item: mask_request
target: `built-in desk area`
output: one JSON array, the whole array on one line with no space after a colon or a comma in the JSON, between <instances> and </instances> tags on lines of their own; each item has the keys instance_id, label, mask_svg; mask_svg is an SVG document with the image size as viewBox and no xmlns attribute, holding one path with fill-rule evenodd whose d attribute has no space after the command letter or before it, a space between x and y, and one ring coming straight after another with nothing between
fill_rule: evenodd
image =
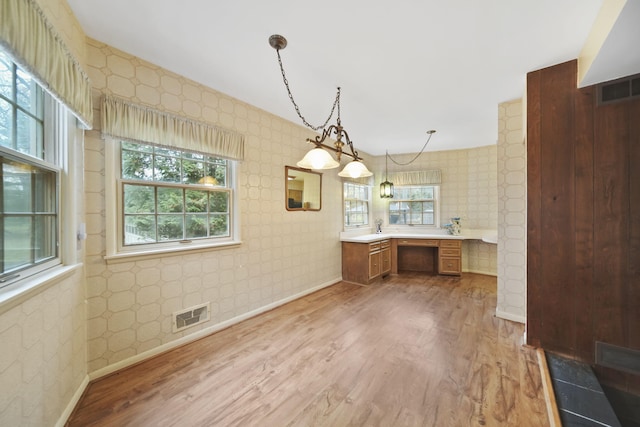
<instances>
[{"instance_id":1,"label":"built-in desk area","mask_svg":"<svg viewBox=\"0 0 640 427\"><path fill-rule=\"evenodd\" d=\"M342 280L363 284L369 284L380 277L405 271L423 272L427 274L454 275L462 275L462 241L469 239L479 239L493 244L493 232L480 230L457 236L435 233L428 234L424 233L396 233L368 234L356 236L341 236L342 246Z\"/></svg>"}]
</instances>

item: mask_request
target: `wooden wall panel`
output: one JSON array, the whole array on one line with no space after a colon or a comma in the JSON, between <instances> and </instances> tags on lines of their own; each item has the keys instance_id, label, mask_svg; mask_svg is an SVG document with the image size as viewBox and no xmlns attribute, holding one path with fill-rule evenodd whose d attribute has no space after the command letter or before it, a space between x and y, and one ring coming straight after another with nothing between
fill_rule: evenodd
<instances>
[{"instance_id":1,"label":"wooden wall panel","mask_svg":"<svg viewBox=\"0 0 640 427\"><path fill-rule=\"evenodd\" d=\"M597 253L594 262L594 298L599 302L594 307L594 339L623 346L628 335L628 325L625 320L624 314L627 310L625 283L628 266L628 206L629 202L628 139L628 119L624 102L598 107L595 115L594 170L594 213L596 220L596 226L594 232L594 243Z\"/></svg>"},{"instance_id":2,"label":"wooden wall panel","mask_svg":"<svg viewBox=\"0 0 640 427\"><path fill-rule=\"evenodd\" d=\"M595 360L595 348L593 340L593 321L592 317L594 300L593 296L594 252L593 236L594 232L594 195L593 191L594 169L594 154L593 150L594 138L593 124L596 95L595 87L591 86L578 91L575 100L575 222L575 292L572 299L574 308L576 328L575 343L576 352L589 360Z\"/></svg>"},{"instance_id":3,"label":"wooden wall panel","mask_svg":"<svg viewBox=\"0 0 640 427\"><path fill-rule=\"evenodd\" d=\"M542 250L541 223L541 196L540 173L541 169L540 148L540 93L541 71L527 74L527 109L528 113L527 128L527 280L529 284L527 291L527 312L526 333L528 344L539 347L542 334L542 311L543 293L541 277L541 254Z\"/></svg>"},{"instance_id":4,"label":"wooden wall panel","mask_svg":"<svg viewBox=\"0 0 640 427\"><path fill-rule=\"evenodd\" d=\"M596 106L596 87L576 88L575 61L529 73L527 78L528 230L527 343L595 364L595 341L602 341L640 351L640 100L620 102L603 106ZM640 376L596 366L596 371L607 383L635 392L640 392Z\"/></svg>"},{"instance_id":5,"label":"wooden wall panel","mask_svg":"<svg viewBox=\"0 0 640 427\"><path fill-rule=\"evenodd\" d=\"M575 83L577 74L577 61L572 61L567 63L540 71L539 98L530 103L538 102L540 107L539 122L539 134L537 144L531 139L528 146L534 154L539 155L539 172L535 174L535 168L531 167L531 177L539 181L539 193L530 197L530 201L539 203L540 215L535 237L537 247L532 247L537 253L536 265L528 264L528 271L537 274L534 291L540 293L534 302L538 307L544 329L545 340L565 352L572 351L574 345L575 329L575 318L572 302L563 296L568 292L572 293L575 286L574 274L575 264L575 239L567 239L567 233L572 233L575 229L574 150L574 123L573 119ZM529 227L529 237L534 230Z\"/></svg>"}]
</instances>

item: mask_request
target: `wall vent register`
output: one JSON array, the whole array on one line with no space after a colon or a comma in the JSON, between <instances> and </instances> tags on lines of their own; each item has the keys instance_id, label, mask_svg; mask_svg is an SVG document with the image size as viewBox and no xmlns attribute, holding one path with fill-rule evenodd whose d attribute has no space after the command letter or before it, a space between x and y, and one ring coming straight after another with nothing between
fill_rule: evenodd
<instances>
[{"instance_id":1,"label":"wall vent register","mask_svg":"<svg viewBox=\"0 0 640 427\"><path fill-rule=\"evenodd\" d=\"M178 332L185 329L207 321L210 319L210 302L205 303L179 311L173 313L173 332Z\"/></svg>"},{"instance_id":2,"label":"wall vent register","mask_svg":"<svg viewBox=\"0 0 640 427\"><path fill-rule=\"evenodd\" d=\"M603 83L597 86L598 100L598 105L603 105L615 102L640 98L640 74L630 76L615 80Z\"/></svg>"}]
</instances>

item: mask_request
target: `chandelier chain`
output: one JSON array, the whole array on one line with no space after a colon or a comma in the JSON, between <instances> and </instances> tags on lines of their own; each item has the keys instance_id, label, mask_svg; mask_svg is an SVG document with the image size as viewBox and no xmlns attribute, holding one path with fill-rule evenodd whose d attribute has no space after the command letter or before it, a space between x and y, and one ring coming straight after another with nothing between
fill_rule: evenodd
<instances>
[{"instance_id":1,"label":"chandelier chain","mask_svg":"<svg viewBox=\"0 0 640 427\"><path fill-rule=\"evenodd\" d=\"M386 155L387 158L391 159L391 161L397 165L401 166L405 166L409 165L415 161L422 154L426 148L432 136L435 131L430 131L428 132L429 136L427 140L424 144L420 152L409 161L405 163L399 162L393 159L387 152Z\"/></svg>"},{"instance_id":2,"label":"chandelier chain","mask_svg":"<svg viewBox=\"0 0 640 427\"><path fill-rule=\"evenodd\" d=\"M340 107L339 103L340 93L340 88L338 88L335 100L331 109L330 114L324 123L320 126L315 126L308 123L301 113L299 108L293 97L292 93L290 89L288 80L286 77L279 49L276 49L279 64L284 83L288 93L289 98L293 105L297 114L304 124L308 127L315 131L318 131L325 128L333 116L335 110L337 105L338 111L338 122L340 119Z\"/></svg>"}]
</instances>

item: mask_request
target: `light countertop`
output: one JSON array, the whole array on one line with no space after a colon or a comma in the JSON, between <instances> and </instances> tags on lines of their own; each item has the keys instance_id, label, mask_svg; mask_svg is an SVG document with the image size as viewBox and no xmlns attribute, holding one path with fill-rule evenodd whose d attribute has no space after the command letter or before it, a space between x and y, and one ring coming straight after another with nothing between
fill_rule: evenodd
<instances>
[{"instance_id":1,"label":"light countertop","mask_svg":"<svg viewBox=\"0 0 640 427\"><path fill-rule=\"evenodd\" d=\"M433 231L429 230L405 232L401 231L389 231L378 234L374 233L367 233L363 229L363 234L359 234L352 232L342 232L339 239L343 242L362 243L368 243L380 240L395 238L410 239L442 239L465 240L481 240L487 243L497 244L497 230L463 229L461 235L450 235L444 230L433 229Z\"/></svg>"}]
</instances>

